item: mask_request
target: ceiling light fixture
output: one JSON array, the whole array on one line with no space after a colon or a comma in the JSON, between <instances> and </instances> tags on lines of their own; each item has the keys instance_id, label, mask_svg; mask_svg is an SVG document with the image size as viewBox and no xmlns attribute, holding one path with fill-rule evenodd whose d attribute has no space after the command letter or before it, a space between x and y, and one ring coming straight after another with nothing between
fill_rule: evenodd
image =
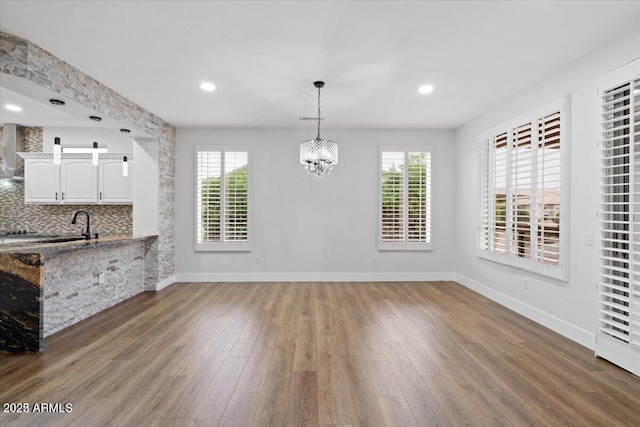
<instances>
[{"instance_id":1,"label":"ceiling light fixture","mask_svg":"<svg viewBox=\"0 0 640 427\"><path fill-rule=\"evenodd\" d=\"M430 85L423 85L419 87L418 92L421 94L428 94L433 92L434 90L434 86Z\"/></svg>"},{"instance_id":2,"label":"ceiling light fixture","mask_svg":"<svg viewBox=\"0 0 640 427\"><path fill-rule=\"evenodd\" d=\"M53 152L53 161L54 165L60 165L61 163L61 154L62 150L61 145L61 141L59 137L55 137L54 139Z\"/></svg>"},{"instance_id":3,"label":"ceiling light fixture","mask_svg":"<svg viewBox=\"0 0 640 427\"><path fill-rule=\"evenodd\" d=\"M210 92L214 91L216 88L216 87L213 83L207 82L203 82L200 86L201 89L205 91Z\"/></svg>"},{"instance_id":4,"label":"ceiling light fixture","mask_svg":"<svg viewBox=\"0 0 640 427\"><path fill-rule=\"evenodd\" d=\"M99 163L99 151L98 142L93 142L92 159L92 165L97 166Z\"/></svg>"},{"instance_id":5,"label":"ceiling light fixture","mask_svg":"<svg viewBox=\"0 0 640 427\"><path fill-rule=\"evenodd\" d=\"M315 81L314 85L318 90L318 130L316 138L302 142L300 146L300 162L308 172L313 175L317 180L321 180L331 171L334 166L338 164L338 144L330 140L321 139L320 134L321 113L320 100L320 89L324 86L324 82L320 81Z\"/></svg>"},{"instance_id":6,"label":"ceiling light fixture","mask_svg":"<svg viewBox=\"0 0 640 427\"><path fill-rule=\"evenodd\" d=\"M6 109L11 111L18 112L22 111L22 108L19 106L12 104L6 104L5 107Z\"/></svg>"},{"instance_id":7,"label":"ceiling light fixture","mask_svg":"<svg viewBox=\"0 0 640 427\"><path fill-rule=\"evenodd\" d=\"M49 100L50 104L58 106L64 106L66 103L64 101L57 99L51 99Z\"/></svg>"}]
</instances>

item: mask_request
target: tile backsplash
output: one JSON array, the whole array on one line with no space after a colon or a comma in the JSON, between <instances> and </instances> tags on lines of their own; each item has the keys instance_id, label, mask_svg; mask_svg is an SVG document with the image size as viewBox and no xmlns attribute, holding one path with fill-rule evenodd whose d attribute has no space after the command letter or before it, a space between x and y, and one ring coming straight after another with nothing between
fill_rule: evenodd
<instances>
[{"instance_id":1,"label":"tile backsplash","mask_svg":"<svg viewBox=\"0 0 640 427\"><path fill-rule=\"evenodd\" d=\"M57 234L79 234L84 224L84 218L80 219L76 225L71 225L71 220L74 212L80 209L86 210L91 216L91 233L108 234L131 234L133 229L132 222L132 205L25 205L24 200L24 181L0 180L0 232L12 230L21 230L25 229L30 232ZM36 152L42 151L42 128L25 128L25 151ZM2 132L0 132L0 153L2 146Z\"/></svg>"}]
</instances>

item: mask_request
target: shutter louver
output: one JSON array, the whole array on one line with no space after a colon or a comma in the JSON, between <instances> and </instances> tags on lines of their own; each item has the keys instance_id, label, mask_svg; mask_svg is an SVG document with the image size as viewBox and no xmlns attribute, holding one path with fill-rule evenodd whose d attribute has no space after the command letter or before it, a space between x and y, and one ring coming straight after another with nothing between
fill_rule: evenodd
<instances>
[{"instance_id":1,"label":"shutter louver","mask_svg":"<svg viewBox=\"0 0 640 427\"><path fill-rule=\"evenodd\" d=\"M404 183L405 157L403 152L383 152L381 156L381 227L381 242L402 242L404 239L404 203L405 199L404 190Z\"/></svg>"}]
</instances>

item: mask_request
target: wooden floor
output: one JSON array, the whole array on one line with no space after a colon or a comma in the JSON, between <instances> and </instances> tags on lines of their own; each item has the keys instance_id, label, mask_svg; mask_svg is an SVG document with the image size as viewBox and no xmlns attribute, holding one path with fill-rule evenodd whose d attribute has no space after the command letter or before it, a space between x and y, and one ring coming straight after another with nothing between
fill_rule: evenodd
<instances>
[{"instance_id":1,"label":"wooden floor","mask_svg":"<svg viewBox=\"0 0 640 427\"><path fill-rule=\"evenodd\" d=\"M119 425L182 426L194 425L281 426L323 425L394 426L525 425L640 426L640 379L594 356L592 352L453 282L401 283L269 283L176 284L161 292L142 294L46 339L44 353L28 355L0 355L0 403L28 403L32 411L34 403L72 403L72 413L0 414L0 425L115 426Z\"/></svg>"}]
</instances>

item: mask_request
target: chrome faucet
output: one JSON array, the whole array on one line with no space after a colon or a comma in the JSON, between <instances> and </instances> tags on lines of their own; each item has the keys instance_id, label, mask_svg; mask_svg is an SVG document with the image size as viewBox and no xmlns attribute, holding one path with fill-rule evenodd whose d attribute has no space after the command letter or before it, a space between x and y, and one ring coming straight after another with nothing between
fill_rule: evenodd
<instances>
[{"instance_id":1,"label":"chrome faucet","mask_svg":"<svg viewBox=\"0 0 640 427\"><path fill-rule=\"evenodd\" d=\"M90 224L90 217L88 212L84 210L78 210L74 215L71 224L76 224L76 222L78 214L83 213L86 215L86 231L84 227L81 232L81 235L85 237L87 241L91 239Z\"/></svg>"}]
</instances>

